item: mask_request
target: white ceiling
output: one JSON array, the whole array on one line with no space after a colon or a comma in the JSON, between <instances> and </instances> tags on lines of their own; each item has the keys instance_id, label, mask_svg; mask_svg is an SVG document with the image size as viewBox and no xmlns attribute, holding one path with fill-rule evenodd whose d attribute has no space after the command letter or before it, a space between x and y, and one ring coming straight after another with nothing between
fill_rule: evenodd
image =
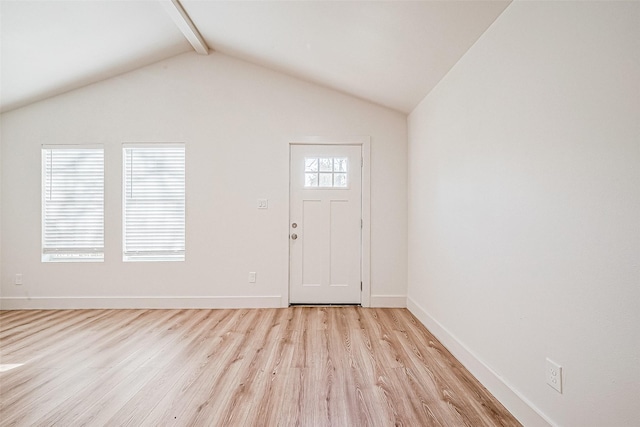
<instances>
[{"instance_id":1,"label":"white ceiling","mask_svg":"<svg viewBox=\"0 0 640 427\"><path fill-rule=\"evenodd\" d=\"M508 1L231 1L181 0L182 5L211 49L243 59L407 113L432 89L508 5ZM0 109L5 111L141 67L193 49L159 0L40 0L1 0Z\"/></svg>"}]
</instances>

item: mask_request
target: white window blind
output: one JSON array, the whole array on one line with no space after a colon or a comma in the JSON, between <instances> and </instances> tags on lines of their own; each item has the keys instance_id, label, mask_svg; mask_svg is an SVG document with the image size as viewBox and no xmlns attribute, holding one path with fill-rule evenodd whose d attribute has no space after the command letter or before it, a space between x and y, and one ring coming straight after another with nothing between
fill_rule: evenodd
<instances>
[{"instance_id":1,"label":"white window blind","mask_svg":"<svg viewBox=\"0 0 640 427\"><path fill-rule=\"evenodd\" d=\"M42 262L71 261L104 261L104 152L103 148L80 146L42 146Z\"/></svg>"},{"instance_id":2,"label":"white window blind","mask_svg":"<svg viewBox=\"0 0 640 427\"><path fill-rule=\"evenodd\" d=\"M123 260L128 261L185 261L185 144L159 144L137 145L124 144L123 149Z\"/></svg>"}]
</instances>

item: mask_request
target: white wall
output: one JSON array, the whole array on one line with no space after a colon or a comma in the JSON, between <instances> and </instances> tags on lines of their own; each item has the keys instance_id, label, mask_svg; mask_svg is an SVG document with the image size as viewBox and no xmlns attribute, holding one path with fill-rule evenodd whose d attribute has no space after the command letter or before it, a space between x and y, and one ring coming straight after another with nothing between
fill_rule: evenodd
<instances>
[{"instance_id":1,"label":"white wall","mask_svg":"<svg viewBox=\"0 0 640 427\"><path fill-rule=\"evenodd\" d=\"M409 117L409 306L527 426L545 425L544 419L560 426L640 426L639 398L640 394L640 2L514 2ZM564 367L564 394L559 394L544 383L545 357L549 357ZM542 417L527 409L522 400L538 410Z\"/></svg>"},{"instance_id":2,"label":"white wall","mask_svg":"<svg viewBox=\"0 0 640 427\"><path fill-rule=\"evenodd\" d=\"M2 115L2 302L4 307L131 306L258 306L286 304L288 271L288 144L293 136L370 135L372 163L371 222L372 259L371 280L373 303L384 301L389 294L404 303L406 294L406 161L407 132L406 115L219 54L205 56L187 54ZM183 263L123 263L121 252L121 146L122 142L184 141L187 145L187 261ZM106 160L105 263L40 263L40 145L49 144L104 143ZM256 210L256 199L269 198L269 210ZM14 274L24 274L24 286L13 286ZM257 284L247 283L248 271L257 271Z\"/></svg>"},{"instance_id":3,"label":"white wall","mask_svg":"<svg viewBox=\"0 0 640 427\"><path fill-rule=\"evenodd\" d=\"M2 198L2 147L1 140L2 136L1 121L0 122L0 279L2 276L2 243L1 245L2 239L2 205L3 207ZM0 284L0 301L2 297L2 287Z\"/></svg>"}]
</instances>

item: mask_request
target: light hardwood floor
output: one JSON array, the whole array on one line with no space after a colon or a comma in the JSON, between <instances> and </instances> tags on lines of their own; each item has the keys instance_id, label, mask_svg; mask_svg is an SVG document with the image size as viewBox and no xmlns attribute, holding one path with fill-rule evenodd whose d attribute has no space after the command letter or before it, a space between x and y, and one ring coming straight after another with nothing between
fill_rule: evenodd
<instances>
[{"instance_id":1,"label":"light hardwood floor","mask_svg":"<svg viewBox=\"0 0 640 427\"><path fill-rule=\"evenodd\" d=\"M371 309L355 307L295 307L283 309L217 310L98 310L0 311L0 364L22 364L0 374L0 426L26 426L312 426L517 426L521 425L448 352L406 309Z\"/></svg>"}]
</instances>

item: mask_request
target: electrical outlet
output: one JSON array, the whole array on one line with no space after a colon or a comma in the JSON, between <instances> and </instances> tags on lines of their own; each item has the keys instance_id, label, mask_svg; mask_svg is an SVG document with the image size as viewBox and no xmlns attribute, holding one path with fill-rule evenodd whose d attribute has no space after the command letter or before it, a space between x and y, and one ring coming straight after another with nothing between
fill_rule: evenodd
<instances>
[{"instance_id":1,"label":"electrical outlet","mask_svg":"<svg viewBox=\"0 0 640 427\"><path fill-rule=\"evenodd\" d=\"M257 201L257 205L258 209L268 209L268 199L258 199Z\"/></svg>"},{"instance_id":2,"label":"electrical outlet","mask_svg":"<svg viewBox=\"0 0 640 427\"><path fill-rule=\"evenodd\" d=\"M546 368L545 375L547 384L549 385L560 393L562 393L562 367L548 358L546 360Z\"/></svg>"},{"instance_id":3,"label":"electrical outlet","mask_svg":"<svg viewBox=\"0 0 640 427\"><path fill-rule=\"evenodd\" d=\"M15 275L14 284L17 285L22 285L23 283L23 275L19 273Z\"/></svg>"},{"instance_id":4,"label":"electrical outlet","mask_svg":"<svg viewBox=\"0 0 640 427\"><path fill-rule=\"evenodd\" d=\"M255 283L256 281L256 272L250 272L249 275L249 280L248 278L249 283Z\"/></svg>"}]
</instances>

